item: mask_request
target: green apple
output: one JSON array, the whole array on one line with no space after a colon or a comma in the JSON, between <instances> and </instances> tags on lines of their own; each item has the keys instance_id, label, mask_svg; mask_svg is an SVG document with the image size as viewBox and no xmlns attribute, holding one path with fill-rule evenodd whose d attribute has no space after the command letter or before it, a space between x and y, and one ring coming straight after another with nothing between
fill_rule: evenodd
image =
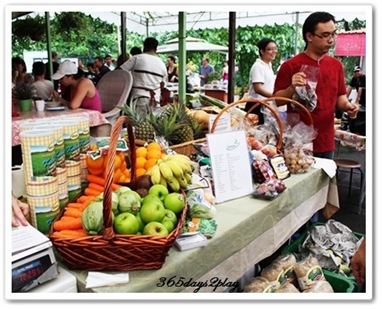
<instances>
[{"instance_id":1,"label":"green apple","mask_svg":"<svg viewBox=\"0 0 382 309\"><path fill-rule=\"evenodd\" d=\"M168 231L168 233L171 233L175 228L175 226L173 222L165 216L163 220L161 222L166 228Z\"/></svg>"},{"instance_id":2,"label":"green apple","mask_svg":"<svg viewBox=\"0 0 382 309\"><path fill-rule=\"evenodd\" d=\"M162 221L165 215L165 209L161 202L155 201L157 200L154 200L147 202L141 207L140 212L140 216L144 224L145 223L146 224L153 221L160 222Z\"/></svg>"},{"instance_id":3,"label":"green apple","mask_svg":"<svg viewBox=\"0 0 382 309\"><path fill-rule=\"evenodd\" d=\"M114 231L118 234L136 234L139 230L139 224L137 219L133 214L127 212L123 213L122 213L115 217L113 225Z\"/></svg>"},{"instance_id":4,"label":"green apple","mask_svg":"<svg viewBox=\"0 0 382 309\"><path fill-rule=\"evenodd\" d=\"M178 219L175 213L171 210L165 208L165 217L162 221L164 220L164 219L169 220L175 225L173 226L176 226L178 222Z\"/></svg>"},{"instance_id":5,"label":"green apple","mask_svg":"<svg viewBox=\"0 0 382 309\"><path fill-rule=\"evenodd\" d=\"M141 204L143 205L149 201L150 201L154 200L159 202L162 203L162 202L159 198L159 197L153 194L147 194L142 200Z\"/></svg>"},{"instance_id":6,"label":"green apple","mask_svg":"<svg viewBox=\"0 0 382 309\"><path fill-rule=\"evenodd\" d=\"M122 195L121 194L132 190L128 187L123 186L119 188L114 192L118 195Z\"/></svg>"},{"instance_id":7,"label":"green apple","mask_svg":"<svg viewBox=\"0 0 382 309\"><path fill-rule=\"evenodd\" d=\"M158 222L151 222L147 224L146 224L143 230L143 234L146 235L165 236L167 236L169 233L167 229L162 223Z\"/></svg>"},{"instance_id":8,"label":"green apple","mask_svg":"<svg viewBox=\"0 0 382 309\"><path fill-rule=\"evenodd\" d=\"M119 200L118 209L120 213L128 212L134 214L132 215L136 215L140 210L141 206L141 202L137 199L136 194L135 194L131 191L123 193L119 196Z\"/></svg>"},{"instance_id":9,"label":"green apple","mask_svg":"<svg viewBox=\"0 0 382 309\"><path fill-rule=\"evenodd\" d=\"M168 189L164 185L158 184L154 184L156 185L151 186L148 192L149 194L153 194L155 195L163 202L165 198L169 193Z\"/></svg>"},{"instance_id":10,"label":"green apple","mask_svg":"<svg viewBox=\"0 0 382 309\"><path fill-rule=\"evenodd\" d=\"M177 214L181 213L185 205L185 202L183 194L176 192L174 192L167 195L164 200L164 207L172 211L176 214Z\"/></svg>"},{"instance_id":11,"label":"green apple","mask_svg":"<svg viewBox=\"0 0 382 309\"><path fill-rule=\"evenodd\" d=\"M136 216L137 220L139 224L139 232L142 232L144 227L144 224L140 216L140 213L137 213Z\"/></svg>"}]
</instances>

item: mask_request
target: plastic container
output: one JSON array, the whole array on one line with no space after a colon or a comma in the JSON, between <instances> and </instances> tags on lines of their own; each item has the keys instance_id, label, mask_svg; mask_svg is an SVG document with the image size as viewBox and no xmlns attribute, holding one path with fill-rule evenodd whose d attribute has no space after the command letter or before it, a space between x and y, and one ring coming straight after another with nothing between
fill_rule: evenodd
<instances>
[{"instance_id":1,"label":"plastic container","mask_svg":"<svg viewBox=\"0 0 382 309\"><path fill-rule=\"evenodd\" d=\"M342 275L326 269L323 269L323 272L326 279L332 286L335 292L350 293L359 292L361 288L356 281L353 275L347 276ZM299 253L301 246L306 238L308 231L317 225L323 225L325 223L317 222L313 224L299 237L286 247L282 249L281 254L292 253ZM363 237L362 233L353 232L355 236L359 239Z\"/></svg>"}]
</instances>

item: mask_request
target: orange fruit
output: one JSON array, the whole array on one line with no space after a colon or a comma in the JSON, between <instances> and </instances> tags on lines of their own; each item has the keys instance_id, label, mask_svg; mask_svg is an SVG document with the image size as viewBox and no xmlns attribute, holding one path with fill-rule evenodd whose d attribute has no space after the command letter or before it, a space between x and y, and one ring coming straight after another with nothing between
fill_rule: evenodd
<instances>
[{"instance_id":1,"label":"orange fruit","mask_svg":"<svg viewBox=\"0 0 382 309\"><path fill-rule=\"evenodd\" d=\"M131 174L130 170L126 169L122 172L123 174L126 178L126 179L130 179L131 178Z\"/></svg>"},{"instance_id":2,"label":"orange fruit","mask_svg":"<svg viewBox=\"0 0 382 309\"><path fill-rule=\"evenodd\" d=\"M137 148L136 149L136 157L141 157L146 158L147 154L148 151L147 151L146 147L142 146Z\"/></svg>"},{"instance_id":3,"label":"orange fruit","mask_svg":"<svg viewBox=\"0 0 382 309\"><path fill-rule=\"evenodd\" d=\"M162 154L161 150L155 149L154 148L149 150L148 151L147 159L152 159L152 158L156 159L160 159L162 155Z\"/></svg>"},{"instance_id":4,"label":"orange fruit","mask_svg":"<svg viewBox=\"0 0 382 309\"><path fill-rule=\"evenodd\" d=\"M121 160L120 156L115 156L114 163L114 170L118 169L120 168L122 164L122 160Z\"/></svg>"},{"instance_id":5,"label":"orange fruit","mask_svg":"<svg viewBox=\"0 0 382 309\"><path fill-rule=\"evenodd\" d=\"M86 163L88 168L90 167L92 169L103 169L103 167L104 161L105 161L103 156L100 157L94 160L93 159L91 156L87 156L86 159Z\"/></svg>"},{"instance_id":6,"label":"orange fruit","mask_svg":"<svg viewBox=\"0 0 382 309\"><path fill-rule=\"evenodd\" d=\"M147 147L147 151L149 151L153 149L159 150L161 151L162 149L159 143L155 142L151 142L147 145L146 149Z\"/></svg>"},{"instance_id":7,"label":"orange fruit","mask_svg":"<svg viewBox=\"0 0 382 309\"><path fill-rule=\"evenodd\" d=\"M136 168L144 168L145 164L147 160L145 157L137 157L136 160Z\"/></svg>"},{"instance_id":8,"label":"orange fruit","mask_svg":"<svg viewBox=\"0 0 382 309\"><path fill-rule=\"evenodd\" d=\"M142 168L137 168L136 171L136 176L138 177L145 174L146 173L146 169Z\"/></svg>"},{"instance_id":9,"label":"orange fruit","mask_svg":"<svg viewBox=\"0 0 382 309\"><path fill-rule=\"evenodd\" d=\"M116 169L115 171L114 169L113 182L115 182L113 183L118 182L119 178L123 175L120 169Z\"/></svg>"},{"instance_id":10,"label":"orange fruit","mask_svg":"<svg viewBox=\"0 0 382 309\"><path fill-rule=\"evenodd\" d=\"M119 179L118 181L119 183L123 183L126 182L126 178L124 174L122 174Z\"/></svg>"},{"instance_id":11,"label":"orange fruit","mask_svg":"<svg viewBox=\"0 0 382 309\"><path fill-rule=\"evenodd\" d=\"M148 159L145 163L144 169L145 168L147 170L149 170L152 166L156 164L157 160L158 159L152 158L150 159Z\"/></svg>"}]
</instances>

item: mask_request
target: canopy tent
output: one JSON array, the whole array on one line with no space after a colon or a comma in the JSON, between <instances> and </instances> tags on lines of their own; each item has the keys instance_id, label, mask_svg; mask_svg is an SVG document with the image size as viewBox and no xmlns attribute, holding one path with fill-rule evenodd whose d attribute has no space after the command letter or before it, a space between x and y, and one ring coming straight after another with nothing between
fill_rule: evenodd
<instances>
[{"instance_id":1,"label":"canopy tent","mask_svg":"<svg viewBox=\"0 0 382 309\"><path fill-rule=\"evenodd\" d=\"M218 45L210 43L205 40L199 38L187 37L185 38L186 50L187 51L198 51L202 52L207 51L214 51L222 53L227 53L228 51L228 47ZM157 50L157 53L173 53L178 52L179 48L179 38L178 38L167 41L164 45L159 46Z\"/></svg>"},{"instance_id":2,"label":"canopy tent","mask_svg":"<svg viewBox=\"0 0 382 309\"><path fill-rule=\"evenodd\" d=\"M366 56L366 29L359 29L361 30L350 31L346 31L338 33L335 50L335 56Z\"/></svg>"}]
</instances>

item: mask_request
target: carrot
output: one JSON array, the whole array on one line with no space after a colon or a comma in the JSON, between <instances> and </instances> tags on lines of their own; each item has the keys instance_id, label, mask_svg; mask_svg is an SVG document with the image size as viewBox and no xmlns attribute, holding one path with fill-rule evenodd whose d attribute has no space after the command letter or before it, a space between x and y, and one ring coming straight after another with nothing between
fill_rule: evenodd
<instances>
[{"instance_id":1,"label":"carrot","mask_svg":"<svg viewBox=\"0 0 382 309\"><path fill-rule=\"evenodd\" d=\"M84 203L89 197L85 195L83 195L79 197L76 202L79 203Z\"/></svg>"},{"instance_id":2,"label":"carrot","mask_svg":"<svg viewBox=\"0 0 382 309\"><path fill-rule=\"evenodd\" d=\"M88 186L88 188L95 189L95 190L103 192L104 191L104 187L98 184L94 183L89 183Z\"/></svg>"},{"instance_id":3,"label":"carrot","mask_svg":"<svg viewBox=\"0 0 382 309\"><path fill-rule=\"evenodd\" d=\"M55 236L65 238L77 238L84 237L88 236L85 230L81 229L77 229L73 230L65 230L57 231L53 232L52 236Z\"/></svg>"},{"instance_id":4,"label":"carrot","mask_svg":"<svg viewBox=\"0 0 382 309\"><path fill-rule=\"evenodd\" d=\"M74 203L69 203L64 207L69 208L80 209L83 205L83 203L76 203L72 202Z\"/></svg>"},{"instance_id":5,"label":"carrot","mask_svg":"<svg viewBox=\"0 0 382 309\"><path fill-rule=\"evenodd\" d=\"M90 202L95 201L96 199L96 197L94 196L89 196L89 199L83 203L83 205L81 209L79 210L84 211L86 209Z\"/></svg>"},{"instance_id":6,"label":"carrot","mask_svg":"<svg viewBox=\"0 0 382 309\"><path fill-rule=\"evenodd\" d=\"M89 196L93 196L95 197L101 194L102 192L103 191L99 191L91 188L86 188L84 191L85 195Z\"/></svg>"},{"instance_id":7,"label":"carrot","mask_svg":"<svg viewBox=\"0 0 382 309\"><path fill-rule=\"evenodd\" d=\"M74 218L81 218L82 216L82 212L84 212L77 209L70 208L66 210L65 211L63 216L73 217Z\"/></svg>"},{"instance_id":8,"label":"carrot","mask_svg":"<svg viewBox=\"0 0 382 309\"><path fill-rule=\"evenodd\" d=\"M70 230L76 230L81 229L83 228L82 223L81 217L76 217L78 218L72 218L72 220L67 220L69 219L64 220L60 220L53 223L53 227L55 231Z\"/></svg>"},{"instance_id":9,"label":"carrot","mask_svg":"<svg viewBox=\"0 0 382 309\"><path fill-rule=\"evenodd\" d=\"M99 185L104 186L105 184L105 179L99 176L94 175L90 174L88 174L86 178L87 179L89 183L95 183Z\"/></svg>"},{"instance_id":10,"label":"carrot","mask_svg":"<svg viewBox=\"0 0 382 309\"><path fill-rule=\"evenodd\" d=\"M88 174L86 178L89 183L94 183L99 185L103 187L105 186L105 179L99 176L94 175L90 174ZM112 183L111 187L114 191L121 187L122 186L114 183Z\"/></svg>"}]
</instances>

